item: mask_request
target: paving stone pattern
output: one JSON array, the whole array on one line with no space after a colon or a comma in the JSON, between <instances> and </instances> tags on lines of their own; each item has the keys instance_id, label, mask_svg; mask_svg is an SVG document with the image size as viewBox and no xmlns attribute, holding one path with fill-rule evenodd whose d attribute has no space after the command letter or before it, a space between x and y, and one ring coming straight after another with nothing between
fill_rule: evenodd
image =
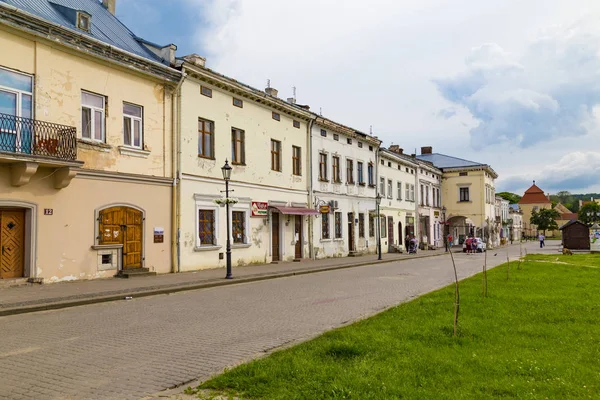
<instances>
[{"instance_id":1,"label":"paving stone pattern","mask_svg":"<svg viewBox=\"0 0 600 400\"><path fill-rule=\"evenodd\" d=\"M0 317L0 399L139 399L199 378L203 379L279 346L313 337L322 332L376 312L451 283L453 274L448 255L409 261L389 263L237 285L77 307L61 310ZM455 254L461 278L481 271L484 255ZM505 262L507 250L513 258L518 256L519 246L513 246L489 253L488 266Z\"/></svg>"}]
</instances>

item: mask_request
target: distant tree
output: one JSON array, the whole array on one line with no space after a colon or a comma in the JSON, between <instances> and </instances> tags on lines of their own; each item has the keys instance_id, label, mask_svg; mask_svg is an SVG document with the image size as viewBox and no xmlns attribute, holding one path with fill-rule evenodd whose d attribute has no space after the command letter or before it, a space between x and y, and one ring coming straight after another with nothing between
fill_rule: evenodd
<instances>
[{"instance_id":1,"label":"distant tree","mask_svg":"<svg viewBox=\"0 0 600 400\"><path fill-rule=\"evenodd\" d=\"M509 201L510 203L511 204L515 204L519 202L522 197L517 194L509 192L502 192L495 194L500 197L501 197L505 200Z\"/></svg>"},{"instance_id":2,"label":"distant tree","mask_svg":"<svg viewBox=\"0 0 600 400\"><path fill-rule=\"evenodd\" d=\"M531 224L537 225L538 230L542 230L545 236L547 230L554 230L558 229L558 225L555 220L559 218L561 214L555 209L542 209L538 211L534 210L532 213L530 220Z\"/></svg>"},{"instance_id":3,"label":"distant tree","mask_svg":"<svg viewBox=\"0 0 600 400\"><path fill-rule=\"evenodd\" d=\"M573 199L573 195L568 191L560 191L556 193L557 198L558 196L558 201L562 203L562 204L571 203Z\"/></svg>"},{"instance_id":4,"label":"distant tree","mask_svg":"<svg viewBox=\"0 0 600 400\"><path fill-rule=\"evenodd\" d=\"M585 204L581 207L578 213L579 216L579 220L591 226L594 222L600 222L600 217L596 214L600 212L600 204L594 202ZM590 212L590 216L586 215Z\"/></svg>"}]
</instances>

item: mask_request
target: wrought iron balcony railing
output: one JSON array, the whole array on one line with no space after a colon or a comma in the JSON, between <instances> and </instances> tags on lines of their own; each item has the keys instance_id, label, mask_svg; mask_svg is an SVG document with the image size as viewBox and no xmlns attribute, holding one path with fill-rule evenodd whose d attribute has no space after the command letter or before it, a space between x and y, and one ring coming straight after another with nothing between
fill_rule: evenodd
<instances>
[{"instance_id":1,"label":"wrought iron balcony railing","mask_svg":"<svg viewBox=\"0 0 600 400\"><path fill-rule=\"evenodd\" d=\"M0 113L0 152L6 152L15 154L46 157L69 161L75 161L77 158L77 149L76 128L69 126L57 124Z\"/></svg>"}]
</instances>

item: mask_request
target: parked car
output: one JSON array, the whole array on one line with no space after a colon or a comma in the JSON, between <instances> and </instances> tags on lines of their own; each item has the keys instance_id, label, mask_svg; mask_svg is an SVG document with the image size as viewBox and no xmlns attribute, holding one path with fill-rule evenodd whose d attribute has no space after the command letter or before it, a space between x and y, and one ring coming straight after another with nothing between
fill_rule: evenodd
<instances>
[{"instance_id":1,"label":"parked car","mask_svg":"<svg viewBox=\"0 0 600 400\"><path fill-rule=\"evenodd\" d=\"M474 239L477 243L477 252L480 253L486 251L486 246L485 242L483 242L481 238L477 237L472 239L473 241ZM465 240L465 242L463 244L463 252L467 252L466 245L467 240Z\"/></svg>"}]
</instances>

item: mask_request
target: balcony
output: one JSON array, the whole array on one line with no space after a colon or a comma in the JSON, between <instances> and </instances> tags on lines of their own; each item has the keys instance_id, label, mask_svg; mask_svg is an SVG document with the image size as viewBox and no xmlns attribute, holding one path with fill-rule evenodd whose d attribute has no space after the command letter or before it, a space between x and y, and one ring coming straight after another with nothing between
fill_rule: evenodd
<instances>
[{"instance_id":1,"label":"balcony","mask_svg":"<svg viewBox=\"0 0 600 400\"><path fill-rule=\"evenodd\" d=\"M58 169L54 174L54 187L59 189L67 186L76 173L76 168L82 166L83 162L77 161L77 147L76 128L69 126L52 123L0 113L0 163L9 163L11 171L11 182L13 186L22 186L28 183L31 177L36 173L39 166Z\"/></svg>"}]
</instances>

